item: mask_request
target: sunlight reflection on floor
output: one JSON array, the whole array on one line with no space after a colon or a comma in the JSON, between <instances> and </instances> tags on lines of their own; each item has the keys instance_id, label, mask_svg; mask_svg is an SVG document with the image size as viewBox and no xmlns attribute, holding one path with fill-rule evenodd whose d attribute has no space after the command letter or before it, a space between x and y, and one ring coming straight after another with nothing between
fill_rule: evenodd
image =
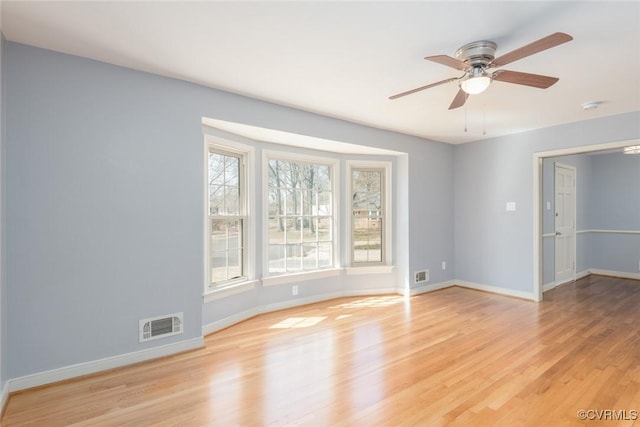
<instances>
[{"instance_id":1,"label":"sunlight reflection on floor","mask_svg":"<svg viewBox=\"0 0 640 427\"><path fill-rule=\"evenodd\" d=\"M293 318L288 318L276 324L269 327L269 329L277 329L300 328L310 327L319 323L328 317L291 317Z\"/></svg>"},{"instance_id":2,"label":"sunlight reflection on floor","mask_svg":"<svg viewBox=\"0 0 640 427\"><path fill-rule=\"evenodd\" d=\"M351 308L374 307L383 307L403 302L405 300L405 296L395 295L390 296L377 296L349 302L335 306L329 308Z\"/></svg>"}]
</instances>

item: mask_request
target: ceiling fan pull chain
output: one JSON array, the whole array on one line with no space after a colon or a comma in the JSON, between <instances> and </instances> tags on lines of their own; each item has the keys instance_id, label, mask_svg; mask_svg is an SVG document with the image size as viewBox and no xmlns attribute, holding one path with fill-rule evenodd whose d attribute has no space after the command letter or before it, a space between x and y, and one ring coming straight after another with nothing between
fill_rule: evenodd
<instances>
[{"instance_id":1,"label":"ceiling fan pull chain","mask_svg":"<svg viewBox=\"0 0 640 427\"><path fill-rule=\"evenodd\" d=\"M464 110L465 114L464 117L464 131L466 134L467 130L467 107L465 103Z\"/></svg>"},{"instance_id":2,"label":"ceiling fan pull chain","mask_svg":"<svg viewBox=\"0 0 640 427\"><path fill-rule=\"evenodd\" d=\"M486 135L486 104L483 104L483 135Z\"/></svg>"}]
</instances>

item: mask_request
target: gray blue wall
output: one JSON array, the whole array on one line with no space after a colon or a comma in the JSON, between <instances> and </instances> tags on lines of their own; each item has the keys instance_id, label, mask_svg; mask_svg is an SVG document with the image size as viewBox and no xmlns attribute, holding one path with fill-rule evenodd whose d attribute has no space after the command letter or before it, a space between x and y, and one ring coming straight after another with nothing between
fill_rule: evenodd
<instances>
[{"instance_id":1,"label":"gray blue wall","mask_svg":"<svg viewBox=\"0 0 640 427\"><path fill-rule=\"evenodd\" d=\"M539 151L640 138L639 112L454 146L358 125L191 84L19 44L7 43L3 60L6 81L6 155L2 156L6 166L6 302L3 323L11 325L0 354L9 362L3 378L14 378L199 337L203 326L263 307L295 304L289 286L271 286L203 304L203 239L202 116L400 152L394 160L396 199L394 237L396 273L388 277L342 275L337 280L320 279L301 284L299 298L333 296L336 292L404 288L415 270L430 269L432 284L458 279L474 283L531 293L533 288L533 189L532 154ZM138 344L138 319L177 312L184 312L185 334L143 344ZM518 204L516 212L505 212L506 201ZM256 158L269 145L257 143ZM443 260L449 265L446 271L439 268Z\"/></svg>"},{"instance_id":2,"label":"gray blue wall","mask_svg":"<svg viewBox=\"0 0 640 427\"><path fill-rule=\"evenodd\" d=\"M7 192L8 322L15 326L8 330L8 377L13 378L201 336L201 326L262 305L283 304L292 299L290 287L275 286L213 302L203 307L203 242L202 116L407 153L397 161L398 196L404 196L409 207L399 207L398 218L406 218L411 233L400 225L396 238L398 253L396 283L384 283L384 287L404 287L412 271L429 268L432 283L453 279L453 269L440 270L441 261L453 262L453 219L449 216L453 206L453 150L452 146L320 116L174 80L10 42L6 50L7 82ZM185 334L139 345L137 333L138 319L184 311ZM355 289L383 286L374 277L353 277L336 281L320 280L302 285L300 297L335 293L347 285Z\"/></svg>"},{"instance_id":3,"label":"gray blue wall","mask_svg":"<svg viewBox=\"0 0 640 427\"><path fill-rule=\"evenodd\" d=\"M532 293L533 288L533 165L532 161L534 153L640 138L640 112L635 112L559 126L455 146L454 151L455 183L454 187L455 209L455 279ZM516 202L517 209L514 213L505 211L505 204L510 201Z\"/></svg>"},{"instance_id":4,"label":"gray blue wall","mask_svg":"<svg viewBox=\"0 0 640 427\"><path fill-rule=\"evenodd\" d=\"M626 155L619 153L596 155L592 161L592 191L589 229L594 230L589 236L590 262L590 268L602 270L640 274L640 234L623 233L615 233L610 231L633 231L640 233L640 155Z\"/></svg>"},{"instance_id":5,"label":"gray blue wall","mask_svg":"<svg viewBox=\"0 0 640 427\"><path fill-rule=\"evenodd\" d=\"M5 39L0 29L0 391L6 390L5 386L7 381L7 359L6 355L7 351L7 346L6 342L7 336L7 302L6 293L7 283L6 276L7 272L6 263L6 168L6 125L5 119L6 105L5 98L6 90L5 79L6 75L5 71Z\"/></svg>"}]
</instances>

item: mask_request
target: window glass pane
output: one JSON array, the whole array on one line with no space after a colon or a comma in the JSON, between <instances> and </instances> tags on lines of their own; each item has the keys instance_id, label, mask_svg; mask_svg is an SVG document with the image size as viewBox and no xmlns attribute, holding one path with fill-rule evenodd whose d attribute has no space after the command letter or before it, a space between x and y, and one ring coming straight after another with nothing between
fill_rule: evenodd
<instances>
[{"instance_id":1,"label":"window glass pane","mask_svg":"<svg viewBox=\"0 0 640 427\"><path fill-rule=\"evenodd\" d=\"M367 193L361 192L354 192L352 197L352 201L353 211L354 215L366 215L366 212L364 212L368 207Z\"/></svg>"},{"instance_id":2,"label":"window glass pane","mask_svg":"<svg viewBox=\"0 0 640 427\"><path fill-rule=\"evenodd\" d=\"M302 196L302 215L311 215L315 213L315 191L305 190L301 192Z\"/></svg>"},{"instance_id":3,"label":"window glass pane","mask_svg":"<svg viewBox=\"0 0 640 427\"><path fill-rule=\"evenodd\" d=\"M285 245L269 245L268 249L269 263L269 271L276 273L282 273L286 272L285 265Z\"/></svg>"},{"instance_id":4,"label":"window glass pane","mask_svg":"<svg viewBox=\"0 0 640 427\"><path fill-rule=\"evenodd\" d=\"M332 243L318 243L318 259L319 267L329 267L333 264L332 253Z\"/></svg>"},{"instance_id":5,"label":"window glass pane","mask_svg":"<svg viewBox=\"0 0 640 427\"><path fill-rule=\"evenodd\" d=\"M228 243L227 245L228 249L237 249L241 247L241 230L239 226L239 221L229 221L227 224L228 228L227 229L227 239Z\"/></svg>"},{"instance_id":6,"label":"window glass pane","mask_svg":"<svg viewBox=\"0 0 640 427\"><path fill-rule=\"evenodd\" d=\"M353 254L353 262L356 263L366 263L367 261L367 251L365 250L358 249L354 249Z\"/></svg>"},{"instance_id":7,"label":"window glass pane","mask_svg":"<svg viewBox=\"0 0 640 427\"><path fill-rule=\"evenodd\" d=\"M243 276L242 269L242 258L243 250L239 248L235 250L230 250L228 253L228 275L227 280L235 279Z\"/></svg>"},{"instance_id":8,"label":"window glass pane","mask_svg":"<svg viewBox=\"0 0 640 427\"><path fill-rule=\"evenodd\" d=\"M378 263L383 262L382 243L383 235L382 229L383 219L383 181L384 175L382 170L363 170L352 170L352 263Z\"/></svg>"},{"instance_id":9,"label":"window glass pane","mask_svg":"<svg viewBox=\"0 0 640 427\"><path fill-rule=\"evenodd\" d=\"M209 184L224 184L224 156L220 154L209 152Z\"/></svg>"},{"instance_id":10,"label":"window glass pane","mask_svg":"<svg viewBox=\"0 0 640 427\"><path fill-rule=\"evenodd\" d=\"M285 243L284 237L285 223L285 217L270 217L268 225L269 229L268 233L269 243L276 244L281 244Z\"/></svg>"},{"instance_id":11,"label":"window glass pane","mask_svg":"<svg viewBox=\"0 0 640 427\"><path fill-rule=\"evenodd\" d=\"M332 199L331 201L332 196L330 192L323 191L318 193L318 215L331 215L332 211Z\"/></svg>"},{"instance_id":12,"label":"window glass pane","mask_svg":"<svg viewBox=\"0 0 640 427\"><path fill-rule=\"evenodd\" d=\"M285 219L285 223L286 231L285 229L286 239L286 243L298 243L302 241L301 231L302 218L296 217L290 217Z\"/></svg>"},{"instance_id":13,"label":"window glass pane","mask_svg":"<svg viewBox=\"0 0 640 427\"><path fill-rule=\"evenodd\" d=\"M242 222L239 220L223 220L215 219L211 221L211 237L210 241L211 267L211 279L213 283L221 282L242 276L243 272L242 267L243 254L242 235Z\"/></svg>"},{"instance_id":14,"label":"window glass pane","mask_svg":"<svg viewBox=\"0 0 640 427\"><path fill-rule=\"evenodd\" d=\"M212 184L209 188L210 199L209 204L210 202L210 215L217 215L223 210L224 194L224 187L216 184Z\"/></svg>"},{"instance_id":15,"label":"window glass pane","mask_svg":"<svg viewBox=\"0 0 640 427\"><path fill-rule=\"evenodd\" d=\"M229 215L239 215L239 188L235 187L225 187L224 206L224 210L219 213Z\"/></svg>"},{"instance_id":16,"label":"window glass pane","mask_svg":"<svg viewBox=\"0 0 640 427\"><path fill-rule=\"evenodd\" d=\"M279 181L279 185L282 187L292 188L292 176L293 172L289 161L278 160L276 163L277 165L276 169L277 175L277 180Z\"/></svg>"},{"instance_id":17,"label":"window glass pane","mask_svg":"<svg viewBox=\"0 0 640 427\"><path fill-rule=\"evenodd\" d=\"M304 270L310 270L317 269L319 265L318 264L318 248L316 243L305 243L303 247L303 266Z\"/></svg>"},{"instance_id":18,"label":"window glass pane","mask_svg":"<svg viewBox=\"0 0 640 427\"><path fill-rule=\"evenodd\" d=\"M303 224L303 240L306 242L313 242L317 241L317 218L308 216L302 218Z\"/></svg>"},{"instance_id":19,"label":"window glass pane","mask_svg":"<svg viewBox=\"0 0 640 427\"><path fill-rule=\"evenodd\" d=\"M283 208L282 193L280 189L270 189L268 195L268 212L269 216L274 216L283 214Z\"/></svg>"},{"instance_id":20,"label":"window glass pane","mask_svg":"<svg viewBox=\"0 0 640 427\"><path fill-rule=\"evenodd\" d=\"M239 158L235 157L225 156L225 181L226 185L231 185L236 186L238 185L239 169Z\"/></svg>"},{"instance_id":21,"label":"window glass pane","mask_svg":"<svg viewBox=\"0 0 640 427\"><path fill-rule=\"evenodd\" d=\"M294 189L285 190L286 199L285 200L285 207L284 211L286 215L295 215L300 213L300 209L299 205L300 201L299 195L299 191Z\"/></svg>"},{"instance_id":22,"label":"window glass pane","mask_svg":"<svg viewBox=\"0 0 640 427\"><path fill-rule=\"evenodd\" d=\"M211 284L216 285L244 276L243 220L241 216L244 214L241 201L242 193L241 180L241 156L211 151L209 155L209 209L211 233L209 251L210 256Z\"/></svg>"},{"instance_id":23,"label":"window glass pane","mask_svg":"<svg viewBox=\"0 0 640 427\"><path fill-rule=\"evenodd\" d=\"M382 262L382 231L379 227L379 220L369 220L368 239L366 247L367 254L367 258L368 262Z\"/></svg>"},{"instance_id":24,"label":"window glass pane","mask_svg":"<svg viewBox=\"0 0 640 427\"><path fill-rule=\"evenodd\" d=\"M352 174L352 186L354 191L365 192L381 192L381 171L359 171L355 170Z\"/></svg>"},{"instance_id":25,"label":"window glass pane","mask_svg":"<svg viewBox=\"0 0 640 427\"><path fill-rule=\"evenodd\" d=\"M317 233L319 241L328 241L332 240L332 232L331 228L332 222L332 217L319 217L317 221Z\"/></svg>"},{"instance_id":26,"label":"window glass pane","mask_svg":"<svg viewBox=\"0 0 640 427\"><path fill-rule=\"evenodd\" d=\"M211 258L211 279L213 283L220 282L227 280L227 271L226 252L213 252Z\"/></svg>"},{"instance_id":27,"label":"window glass pane","mask_svg":"<svg viewBox=\"0 0 640 427\"><path fill-rule=\"evenodd\" d=\"M382 262L382 235L381 220L378 218L374 219L368 218L354 218L352 227L353 231L352 239L354 258L354 262Z\"/></svg>"},{"instance_id":28,"label":"window glass pane","mask_svg":"<svg viewBox=\"0 0 640 427\"><path fill-rule=\"evenodd\" d=\"M292 190L293 199L292 204L293 202L293 214L297 215L301 215L302 213L303 197L303 191L301 190Z\"/></svg>"},{"instance_id":29,"label":"window glass pane","mask_svg":"<svg viewBox=\"0 0 640 427\"><path fill-rule=\"evenodd\" d=\"M286 247L286 272L296 272L302 270L302 262L301 264L302 256L302 246L298 244L287 244Z\"/></svg>"},{"instance_id":30,"label":"window glass pane","mask_svg":"<svg viewBox=\"0 0 640 427\"><path fill-rule=\"evenodd\" d=\"M379 193L369 193L368 200L369 205L368 208L369 210L378 211L381 209L381 194ZM370 215L372 214L371 212Z\"/></svg>"},{"instance_id":31,"label":"window glass pane","mask_svg":"<svg viewBox=\"0 0 640 427\"><path fill-rule=\"evenodd\" d=\"M269 252L270 261L269 273L290 272L319 269L318 261L319 251L317 243L320 240L331 246L333 237L331 226L332 218L331 167L327 165L320 165L302 161L269 159L268 186L269 226L268 245L285 244L284 254L280 252L276 254L270 246ZM276 263L275 255L285 257L282 266ZM331 260L325 266L332 266Z\"/></svg>"},{"instance_id":32,"label":"window glass pane","mask_svg":"<svg viewBox=\"0 0 640 427\"><path fill-rule=\"evenodd\" d=\"M225 251L227 248L227 230L225 222L221 221L213 220L211 227L211 245L210 247L212 252L217 251Z\"/></svg>"},{"instance_id":33,"label":"window glass pane","mask_svg":"<svg viewBox=\"0 0 640 427\"><path fill-rule=\"evenodd\" d=\"M331 190L331 184L330 167L325 165L318 165L317 170L317 176L315 188L322 190Z\"/></svg>"},{"instance_id":34,"label":"window glass pane","mask_svg":"<svg viewBox=\"0 0 640 427\"><path fill-rule=\"evenodd\" d=\"M279 186L277 182L278 168L278 164L277 160L269 160L268 163L268 172L269 186L272 187L279 187Z\"/></svg>"}]
</instances>

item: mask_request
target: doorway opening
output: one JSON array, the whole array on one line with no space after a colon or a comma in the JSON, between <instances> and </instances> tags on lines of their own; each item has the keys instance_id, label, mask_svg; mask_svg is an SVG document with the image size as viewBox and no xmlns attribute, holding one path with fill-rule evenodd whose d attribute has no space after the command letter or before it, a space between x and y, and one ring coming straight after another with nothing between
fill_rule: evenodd
<instances>
[{"instance_id":1,"label":"doorway opening","mask_svg":"<svg viewBox=\"0 0 640 427\"><path fill-rule=\"evenodd\" d=\"M533 250L533 292L534 300L538 301L542 301L543 297L543 223L543 187L542 183L543 171L543 160L547 158L597 152L622 148L631 145L638 145L640 141L636 139L569 148L533 153Z\"/></svg>"}]
</instances>

